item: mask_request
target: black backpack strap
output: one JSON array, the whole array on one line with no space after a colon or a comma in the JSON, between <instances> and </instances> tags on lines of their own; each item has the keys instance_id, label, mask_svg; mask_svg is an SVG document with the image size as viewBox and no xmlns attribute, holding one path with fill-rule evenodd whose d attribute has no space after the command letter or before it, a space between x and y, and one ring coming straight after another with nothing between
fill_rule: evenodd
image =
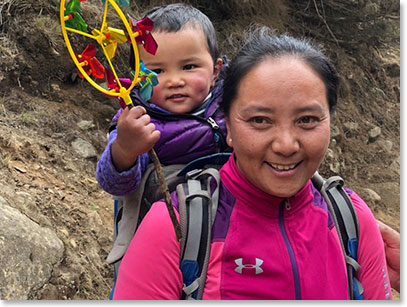
<instances>
[{"instance_id":1,"label":"black backpack strap","mask_svg":"<svg viewBox=\"0 0 407 307\"><path fill-rule=\"evenodd\" d=\"M216 214L219 196L219 190L220 176L218 170L210 168L203 171L199 170L192 171L187 174L187 182L177 186L177 192L179 204L180 222L182 234L181 247L180 266L183 277L183 294L182 299L193 300L198 300L202 298L204 288L206 280L210 254L211 234L211 230ZM211 194L211 188L212 178L216 183L215 191Z\"/></svg>"},{"instance_id":2,"label":"black backpack strap","mask_svg":"<svg viewBox=\"0 0 407 307\"><path fill-rule=\"evenodd\" d=\"M312 178L312 181L315 187L320 191L326 202L335 224L341 244L347 266L348 280L348 291L350 299L363 299L363 287L356 277L356 273L360 266L357 261L357 257L359 236L359 226L357 216L352 202L349 196L343 188L343 179L338 176L333 176L326 180L323 178L316 172Z\"/></svg>"}]
</instances>

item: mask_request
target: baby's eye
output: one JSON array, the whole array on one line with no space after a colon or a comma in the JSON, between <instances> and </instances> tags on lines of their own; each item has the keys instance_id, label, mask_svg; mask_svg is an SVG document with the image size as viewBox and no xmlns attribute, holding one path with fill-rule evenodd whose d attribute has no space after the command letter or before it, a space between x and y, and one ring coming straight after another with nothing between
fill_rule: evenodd
<instances>
[{"instance_id":1,"label":"baby's eye","mask_svg":"<svg viewBox=\"0 0 407 307\"><path fill-rule=\"evenodd\" d=\"M182 68L185 70L191 70L197 67L197 66L193 64L190 64L186 65Z\"/></svg>"},{"instance_id":2,"label":"baby's eye","mask_svg":"<svg viewBox=\"0 0 407 307\"><path fill-rule=\"evenodd\" d=\"M152 71L156 73L157 75L163 72L163 70L161 69L153 69Z\"/></svg>"}]
</instances>

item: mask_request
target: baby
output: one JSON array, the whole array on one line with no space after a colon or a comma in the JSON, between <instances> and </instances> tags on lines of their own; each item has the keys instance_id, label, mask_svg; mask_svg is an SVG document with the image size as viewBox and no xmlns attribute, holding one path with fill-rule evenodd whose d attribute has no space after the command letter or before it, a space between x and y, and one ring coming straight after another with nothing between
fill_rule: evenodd
<instances>
[{"instance_id":1,"label":"baby","mask_svg":"<svg viewBox=\"0 0 407 307\"><path fill-rule=\"evenodd\" d=\"M154 56L139 47L140 57L146 67L157 74L159 83L154 89L151 99L147 102L142 100L137 90L133 90L131 96L136 107L119 111L114 118L107 145L97 165L97 179L102 188L107 192L114 195L127 195L136 189L149 163L148 150L154 148L162 164L186 163L203 156L226 150L228 147L225 141L226 130L223 115L218 105L221 98L223 81L221 75L223 61L218 56L218 49L215 30L209 18L197 9L185 4L172 4L152 9L145 15L154 22L153 36L158 44L158 50Z\"/></svg>"}]
</instances>

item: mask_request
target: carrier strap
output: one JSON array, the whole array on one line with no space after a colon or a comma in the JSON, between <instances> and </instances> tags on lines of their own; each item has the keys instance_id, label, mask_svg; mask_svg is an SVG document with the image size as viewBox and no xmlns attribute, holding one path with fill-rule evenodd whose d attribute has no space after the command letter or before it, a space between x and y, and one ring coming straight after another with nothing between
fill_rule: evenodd
<instances>
[{"instance_id":1,"label":"carrier strap","mask_svg":"<svg viewBox=\"0 0 407 307\"><path fill-rule=\"evenodd\" d=\"M349 196L343 188L343 179L337 175L325 180L316 172L312 178L312 181L315 187L320 191L326 202L335 224L345 258L348 275L348 291L350 299L363 299L363 287L356 277L356 272L360 267L357 261L357 255L359 235L359 225L355 210L351 200Z\"/></svg>"},{"instance_id":2,"label":"carrier strap","mask_svg":"<svg viewBox=\"0 0 407 307\"><path fill-rule=\"evenodd\" d=\"M106 260L110 264L114 263L121 259L125 253L131 241L138 226L141 206L141 200L144 190L145 184L149 176L155 169L153 164L150 164L142 178L138 188L135 191L128 195L120 197L115 197L123 207L117 209L122 211L120 222L115 221L118 231L115 233L113 246ZM143 192L139 190L143 188Z\"/></svg>"},{"instance_id":3,"label":"carrier strap","mask_svg":"<svg viewBox=\"0 0 407 307\"><path fill-rule=\"evenodd\" d=\"M179 203L180 222L182 234L181 249L181 259L180 266L183 276L184 283L183 290L183 299L192 300L198 300L202 298L204 286L205 285L210 253L211 233L211 229L215 218L219 196L219 189L220 177L219 172L215 169L210 168L203 171L187 173L187 184L177 185L177 191Z\"/></svg>"}]
</instances>

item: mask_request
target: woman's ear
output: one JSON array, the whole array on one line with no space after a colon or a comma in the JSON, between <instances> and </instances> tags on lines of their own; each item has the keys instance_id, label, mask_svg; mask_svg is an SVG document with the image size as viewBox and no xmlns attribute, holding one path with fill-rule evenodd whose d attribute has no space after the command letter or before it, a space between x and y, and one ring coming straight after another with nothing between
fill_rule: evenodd
<instances>
[{"instance_id":1,"label":"woman's ear","mask_svg":"<svg viewBox=\"0 0 407 307\"><path fill-rule=\"evenodd\" d=\"M214 86L223 65L223 60L220 58L218 58L215 63L214 66L213 75L213 79L211 85L212 88Z\"/></svg>"},{"instance_id":2,"label":"woman's ear","mask_svg":"<svg viewBox=\"0 0 407 307\"><path fill-rule=\"evenodd\" d=\"M226 140L226 144L227 143L229 147L233 148L231 132L230 131L229 119L226 116L225 118L225 122L227 130Z\"/></svg>"}]
</instances>

